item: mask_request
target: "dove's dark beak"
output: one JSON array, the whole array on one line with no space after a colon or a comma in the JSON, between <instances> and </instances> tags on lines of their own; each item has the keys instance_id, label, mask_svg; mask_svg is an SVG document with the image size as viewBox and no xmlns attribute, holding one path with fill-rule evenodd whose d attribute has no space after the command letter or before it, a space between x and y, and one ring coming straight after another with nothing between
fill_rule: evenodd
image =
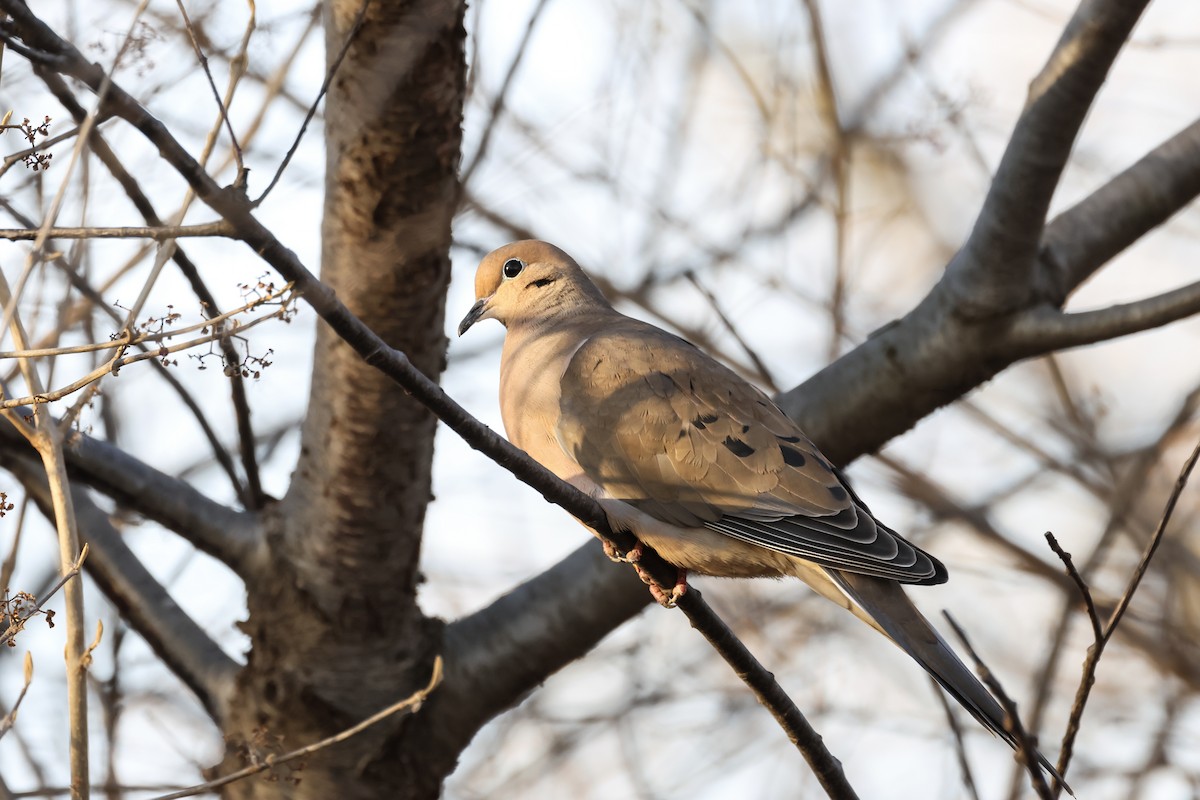
<instances>
[{"instance_id":1,"label":"dove's dark beak","mask_svg":"<svg viewBox=\"0 0 1200 800\"><path fill-rule=\"evenodd\" d=\"M470 328L486 314L488 302L491 300L491 296L480 299L476 302L459 324L457 331L460 337Z\"/></svg>"}]
</instances>

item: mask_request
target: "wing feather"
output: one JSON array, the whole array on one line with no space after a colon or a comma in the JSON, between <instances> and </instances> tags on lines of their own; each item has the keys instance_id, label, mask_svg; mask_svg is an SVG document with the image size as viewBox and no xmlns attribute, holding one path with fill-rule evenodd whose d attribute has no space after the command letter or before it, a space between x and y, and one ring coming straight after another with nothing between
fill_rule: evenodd
<instances>
[{"instance_id":1,"label":"wing feather","mask_svg":"<svg viewBox=\"0 0 1200 800\"><path fill-rule=\"evenodd\" d=\"M662 521L682 527L705 527L736 539L825 566L908 583L938 583L946 580L943 565L876 520L799 428L761 392L683 340L635 320L627 319L592 337L575 352L562 377L558 439L561 446L607 493Z\"/></svg>"}]
</instances>

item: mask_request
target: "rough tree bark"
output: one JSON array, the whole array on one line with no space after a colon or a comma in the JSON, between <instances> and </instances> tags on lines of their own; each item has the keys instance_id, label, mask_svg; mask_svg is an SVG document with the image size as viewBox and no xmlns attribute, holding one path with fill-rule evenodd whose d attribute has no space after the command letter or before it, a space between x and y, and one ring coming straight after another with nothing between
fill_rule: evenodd
<instances>
[{"instance_id":1,"label":"rough tree bark","mask_svg":"<svg viewBox=\"0 0 1200 800\"><path fill-rule=\"evenodd\" d=\"M300 459L287 496L264 515L266 550L246 582L250 616L243 627L253 642L223 729L230 747L222 771L244 766L243 747L271 746L277 738L288 748L335 733L425 684L440 643L440 622L425 617L415 602L422 526L431 491L431 464L436 418L389 379L370 367L328 327L320 326ZM322 277L354 313L435 380L445 366L444 305L449 276L450 223L456 203L465 71L463 3L450 0L374 2L331 86L326 105L327 170L323 233ZM229 788L233 797L359 798L435 796L444 773L433 769L419 742L409 742L403 720L316 755L305 764L299 784L244 781ZM358 0L330 0L325 9L328 59L338 54L363 4Z\"/></svg>"}]
</instances>

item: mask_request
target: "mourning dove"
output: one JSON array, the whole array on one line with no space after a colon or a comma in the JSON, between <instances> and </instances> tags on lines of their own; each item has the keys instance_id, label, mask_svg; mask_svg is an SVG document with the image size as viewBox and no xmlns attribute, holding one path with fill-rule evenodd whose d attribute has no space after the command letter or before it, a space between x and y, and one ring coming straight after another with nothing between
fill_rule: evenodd
<instances>
[{"instance_id":1,"label":"mourning dove","mask_svg":"<svg viewBox=\"0 0 1200 800\"><path fill-rule=\"evenodd\" d=\"M499 248L483 258L475 278L476 301L457 329L460 336L479 320L496 319L506 326L500 377L501 412L509 440L562 479L599 501L614 528L627 529L678 568L720 577L797 577L892 640L918 663L983 725L1017 748L1015 738L1004 728L1004 711L905 595L901 585L936 585L948 579L943 564L876 520L811 441L765 394L681 338L617 312L569 255L544 241L521 241ZM1051 764L1038 753L1039 762L1053 774Z\"/></svg>"}]
</instances>

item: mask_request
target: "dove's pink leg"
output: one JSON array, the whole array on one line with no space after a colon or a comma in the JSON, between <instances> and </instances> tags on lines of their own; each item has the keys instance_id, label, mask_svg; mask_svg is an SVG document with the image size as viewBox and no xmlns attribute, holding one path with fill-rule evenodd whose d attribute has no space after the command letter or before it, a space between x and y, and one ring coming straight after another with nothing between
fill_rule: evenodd
<instances>
[{"instance_id":1,"label":"dove's pink leg","mask_svg":"<svg viewBox=\"0 0 1200 800\"><path fill-rule=\"evenodd\" d=\"M677 603L678 599L686 593L688 587L686 579L688 572L684 569L678 569L677 580L669 593L660 587L638 564L643 552L643 546L640 540L632 550L622 553L607 540L601 539L606 556L612 561L629 563L633 565L635 570L643 582L647 585L652 596L659 604L667 608L673 608Z\"/></svg>"},{"instance_id":2,"label":"dove's pink leg","mask_svg":"<svg viewBox=\"0 0 1200 800\"><path fill-rule=\"evenodd\" d=\"M687 580L687 570L679 568L676 583L669 593L665 591L655 582L639 570L639 574L647 585L651 594L657 602L665 608L674 608L679 600L687 591L688 587Z\"/></svg>"}]
</instances>

